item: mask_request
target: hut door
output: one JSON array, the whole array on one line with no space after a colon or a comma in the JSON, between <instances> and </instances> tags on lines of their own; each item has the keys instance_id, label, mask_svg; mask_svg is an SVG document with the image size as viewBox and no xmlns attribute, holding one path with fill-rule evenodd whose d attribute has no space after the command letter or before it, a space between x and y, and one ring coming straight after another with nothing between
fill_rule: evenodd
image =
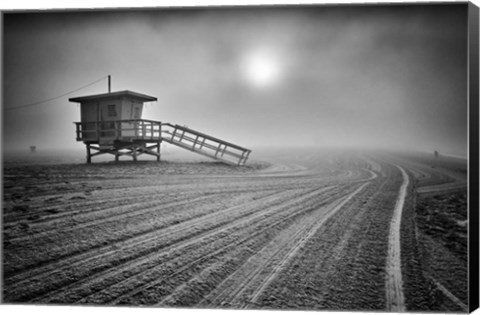
<instances>
[{"instance_id":1,"label":"hut door","mask_svg":"<svg viewBox=\"0 0 480 315\"><path fill-rule=\"evenodd\" d=\"M97 122L99 121L99 117L98 104L96 103L86 103L81 105L81 110L82 132L82 138L86 140L97 140L99 136L97 133L97 126L98 128Z\"/></svg>"},{"instance_id":2,"label":"hut door","mask_svg":"<svg viewBox=\"0 0 480 315\"><path fill-rule=\"evenodd\" d=\"M102 116L100 117L101 123L101 131L102 129L101 136L103 138L115 138L115 121L117 118L118 113L117 110L117 105L115 104L109 104L101 106L100 115Z\"/></svg>"}]
</instances>

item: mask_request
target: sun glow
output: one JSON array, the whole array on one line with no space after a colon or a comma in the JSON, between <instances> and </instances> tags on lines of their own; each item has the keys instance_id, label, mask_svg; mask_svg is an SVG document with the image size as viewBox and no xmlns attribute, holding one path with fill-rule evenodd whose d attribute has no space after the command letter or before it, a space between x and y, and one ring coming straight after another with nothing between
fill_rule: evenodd
<instances>
[{"instance_id":1,"label":"sun glow","mask_svg":"<svg viewBox=\"0 0 480 315\"><path fill-rule=\"evenodd\" d=\"M245 58L244 65L244 70L245 76L248 82L257 87L267 87L277 83L280 77L280 65L278 59L272 54L265 52L255 52L250 54Z\"/></svg>"}]
</instances>

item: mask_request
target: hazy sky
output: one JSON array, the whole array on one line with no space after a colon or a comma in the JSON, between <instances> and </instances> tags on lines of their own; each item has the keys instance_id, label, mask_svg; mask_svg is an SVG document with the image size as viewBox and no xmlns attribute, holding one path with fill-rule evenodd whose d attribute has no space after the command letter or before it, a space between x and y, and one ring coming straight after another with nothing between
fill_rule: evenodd
<instances>
[{"instance_id":1,"label":"hazy sky","mask_svg":"<svg viewBox=\"0 0 480 315\"><path fill-rule=\"evenodd\" d=\"M84 145L75 141L75 122L80 120L78 104L68 102L68 98L107 92L107 79L74 93L52 101L15 110L6 109L56 97L111 74L113 91L126 89L158 97L158 102L147 104L143 118L181 124L246 147L291 145L302 146L360 145L427 150L467 155L467 4L426 6L323 6L184 9L31 13L4 14L3 133L3 149L36 147L76 148Z\"/></svg>"}]
</instances>

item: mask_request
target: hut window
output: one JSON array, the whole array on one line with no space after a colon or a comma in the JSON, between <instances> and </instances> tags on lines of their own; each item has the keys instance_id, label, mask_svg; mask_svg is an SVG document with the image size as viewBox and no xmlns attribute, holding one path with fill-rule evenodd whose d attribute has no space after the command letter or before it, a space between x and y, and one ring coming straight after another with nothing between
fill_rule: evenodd
<instances>
[{"instance_id":1,"label":"hut window","mask_svg":"<svg viewBox=\"0 0 480 315\"><path fill-rule=\"evenodd\" d=\"M115 117L117 116L116 109L116 105L114 104L112 104L107 106L107 113L108 117Z\"/></svg>"}]
</instances>

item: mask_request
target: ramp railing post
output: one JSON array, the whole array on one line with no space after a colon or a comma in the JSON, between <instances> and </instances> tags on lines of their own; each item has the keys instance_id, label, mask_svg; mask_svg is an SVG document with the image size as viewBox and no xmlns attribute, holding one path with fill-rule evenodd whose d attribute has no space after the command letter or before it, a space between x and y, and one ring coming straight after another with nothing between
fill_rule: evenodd
<instances>
[{"instance_id":1,"label":"ramp railing post","mask_svg":"<svg viewBox=\"0 0 480 315\"><path fill-rule=\"evenodd\" d=\"M239 165L241 165L243 159L245 155L246 151L242 151L242 153L239 159L238 164Z\"/></svg>"},{"instance_id":2,"label":"ramp railing post","mask_svg":"<svg viewBox=\"0 0 480 315\"><path fill-rule=\"evenodd\" d=\"M180 137L179 141L182 142L183 138L185 134L185 130L184 129Z\"/></svg>"},{"instance_id":3,"label":"ramp railing post","mask_svg":"<svg viewBox=\"0 0 480 315\"><path fill-rule=\"evenodd\" d=\"M243 164L244 166L248 158L250 153L251 153L251 151L247 151L247 153L244 159Z\"/></svg>"},{"instance_id":4,"label":"ramp railing post","mask_svg":"<svg viewBox=\"0 0 480 315\"><path fill-rule=\"evenodd\" d=\"M192 149L193 151L195 148L195 146L197 143L199 136L197 135L195 139L193 144Z\"/></svg>"},{"instance_id":5,"label":"ramp railing post","mask_svg":"<svg viewBox=\"0 0 480 315\"><path fill-rule=\"evenodd\" d=\"M216 150L215 157L216 158L221 148L222 144L220 143Z\"/></svg>"},{"instance_id":6,"label":"ramp railing post","mask_svg":"<svg viewBox=\"0 0 480 315\"><path fill-rule=\"evenodd\" d=\"M173 132L172 133L171 141L174 141L174 138L176 135L177 128L175 127Z\"/></svg>"}]
</instances>

